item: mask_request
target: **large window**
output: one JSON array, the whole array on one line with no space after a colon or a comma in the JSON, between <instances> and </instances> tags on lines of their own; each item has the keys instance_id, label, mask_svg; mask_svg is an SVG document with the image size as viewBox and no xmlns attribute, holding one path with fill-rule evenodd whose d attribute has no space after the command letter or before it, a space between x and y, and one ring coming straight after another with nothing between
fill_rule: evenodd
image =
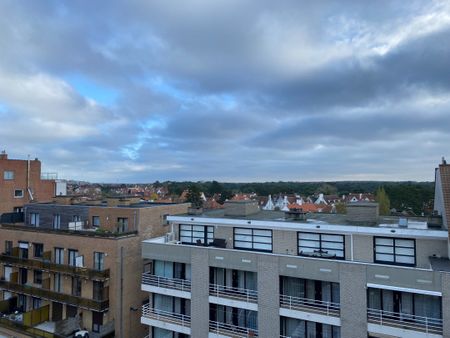
<instances>
[{"instance_id":1,"label":"large window","mask_svg":"<svg viewBox=\"0 0 450 338\"><path fill-rule=\"evenodd\" d=\"M339 235L323 234L314 233L298 232L298 254L302 256L308 256L324 258L345 259L345 241L343 235Z\"/></svg>"},{"instance_id":2,"label":"large window","mask_svg":"<svg viewBox=\"0 0 450 338\"><path fill-rule=\"evenodd\" d=\"M234 248L249 250L263 251L272 252L272 230L251 229L245 228L234 228Z\"/></svg>"},{"instance_id":3,"label":"large window","mask_svg":"<svg viewBox=\"0 0 450 338\"><path fill-rule=\"evenodd\" d=\"M374 248L375 262L380 263L414 266L416 264L415 253L415 240L413 239L390 238L386 237L374 237Z\"/></svg>"},{"instance_id":4,"label":"large window","mask_svg":"<svg viewBox=\"0 0 450 338\"><path fill-rule=\"evenodd\" d=\"M213 242L214 238L214 227L210 226L188 225L180 225L180 240L182 243L189 244L207 245Z\"/></svg>"},{"instance_id":5,"label":"large window","mask_svg":"<svg viewBox=\"0 0 450 338\"><path fill-rule=\"evenodd\" d=\"M5 243L5 254L8 255L12 255L13 247L13 242L8 240L6 240Z\"/></svg>"}]
</instances>

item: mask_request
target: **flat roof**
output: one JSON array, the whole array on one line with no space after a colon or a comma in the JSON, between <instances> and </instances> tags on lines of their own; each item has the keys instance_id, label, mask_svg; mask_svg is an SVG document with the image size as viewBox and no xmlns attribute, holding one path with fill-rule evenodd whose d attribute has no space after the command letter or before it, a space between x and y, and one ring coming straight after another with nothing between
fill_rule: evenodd
<instances>
[{"instance_id":1,"label":"flat roof","mask_svg":"<svg viewBox=\"0 0 450 338\"><path fill-rule=\"evenodd\" d=\"M261 210L257 213L245 216L233 216L225 215L225 209L217 209L213 210L208 210L199 215L193 215L187 214L172 216L168 216L167 220L179 223L212 225L233 226L255 228L255 227L279 230L322 232L342 234L355 234L378 235L409 237L424 237L432 239L448 239L448 230L443 228L433 229L427 227L427 217L413 217L379 216L377 224L368 224L349 222L346 214L307 213L307 220L303 220L286 219L284 211L271 211ZM408 218L408 227L399 227L399 218Z\"/></svg>"}]
</instances>

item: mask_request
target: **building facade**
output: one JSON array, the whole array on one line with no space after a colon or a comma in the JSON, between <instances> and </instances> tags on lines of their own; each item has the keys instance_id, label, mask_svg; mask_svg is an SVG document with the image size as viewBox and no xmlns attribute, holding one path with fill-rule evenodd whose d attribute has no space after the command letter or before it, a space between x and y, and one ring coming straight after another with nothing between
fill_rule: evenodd
<instances>
[{"instance_id":1,"label":"building facade","mask_svg":"<svg viewBox=\"0 0 450 338\"><path fill-rule=\"evenodd\" d=\"M347 205L347 215L319 214L312 215L295 212L260 211L253 201L227 204L224 210L207 211L200 215L169 216L171 235L143 242L142 254L147 268L142 276L141 287L148 295L148 303L143 305L141 322L147 325L149 337L243 337L286 338L315 337L349 338L376 337L435 338L450 337L450 262L448 258L448 229L436 218L417 217L413 218L379 217L376 203L354 203Z\"/></svg>"},{"instance_id":2,"label":"building facade","mask_svg":"<svg viewBox=\"0 0 450 338\"><path fill-rule=\"evenodd\" d=\"M4 213L22 212L25 204L38 201L41 202L51 201L55 195L65 194L65 182L61 181L55 179L55 175L41 174L41 163L38 159L30 160L24 160L8 159L8 155L3 151L0 155L0 215Z\"/></svg>"},{"instance_id":3,"label":"building facade","mask_svg":"<svg viewBox=\"0 0 450 338\"><path fill-rule=\"evenodd\" d=\"M143 337L146 329L141 325L139 311L146 294L135 291L140 289L140 276L142 272L141 243L143 239L164 235L168 229L166 215L186 213L188 204L160 204L138 203L129 199L112 199L107 203L77 204L64 196L51 203L36 203L25 205L25 224L1 224L0 229L0 312L12 314L0 323L0 332L14 329L22 334L33 331L29 336L62 337L72 337L75 330L86 329L92 337ZM16 321L16 310L22 316ZM27 320L28 315L35 320Z\"/></svg>"}]
</instances>

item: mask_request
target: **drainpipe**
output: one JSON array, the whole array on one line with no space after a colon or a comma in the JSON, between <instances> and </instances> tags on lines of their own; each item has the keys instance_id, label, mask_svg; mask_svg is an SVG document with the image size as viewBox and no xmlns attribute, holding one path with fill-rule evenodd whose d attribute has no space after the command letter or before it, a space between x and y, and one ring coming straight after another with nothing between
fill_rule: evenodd
<instances>
[{"instance_id":1,"label":"drainpipe","mask_svg":"<svg viewBox=\"0 0 450 338\"><path fill-rule=\"evenodd\" d=\"M123 246L121 246L120 249L120 305L119 309L120 313L120 337L122 338L124 337L123 332L123 261L124 257L123 250Z\"/></svg>"}]
</instances>

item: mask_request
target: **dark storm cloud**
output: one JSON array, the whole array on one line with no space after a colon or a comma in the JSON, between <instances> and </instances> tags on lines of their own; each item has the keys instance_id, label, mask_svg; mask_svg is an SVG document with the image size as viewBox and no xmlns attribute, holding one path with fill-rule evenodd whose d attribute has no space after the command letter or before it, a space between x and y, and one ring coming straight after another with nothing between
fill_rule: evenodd
<instances>
[{"instance_id":1,"label":"dark storm cloud","mask_svg":"<svg viewBox=\"0 0 450 338\"><path fill-rule=\"evenodd\" d=\"M444 1L357 1L285 2L233 0L194 0L173 4L166 1L123 1L28 2L7 0L0 4L0 55L0 145L14 156L37 155L50 167L67 177L103 181L143 181L169 179L269 180L288 179L433 179L433 167L442 155L448 154L450 115L450 5ZM15 127L23 131L23 136L13 132Z\"/></svg>"}]
</instances>

